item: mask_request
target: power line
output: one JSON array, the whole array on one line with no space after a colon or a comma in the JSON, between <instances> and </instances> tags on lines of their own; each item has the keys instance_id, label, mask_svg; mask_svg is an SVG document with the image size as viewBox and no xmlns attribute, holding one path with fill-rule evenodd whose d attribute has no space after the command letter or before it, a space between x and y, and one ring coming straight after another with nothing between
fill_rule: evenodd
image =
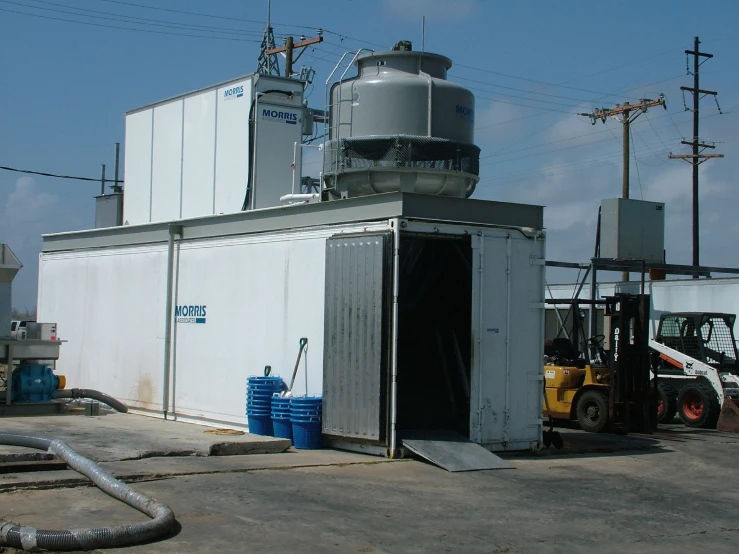
<instances>
[{"instance_id":1,"label":"power line","mask_svg":"<svg viewBox=\"0 0 739 554\"><path fill-rule=\"evenodd\" d=\"M261 20L254 20L228 16L224 16L200 12L196 12L153 6L144 5L120 0L98 0L105 2L139 8L187 15L199 17L204 17L217 19L255 23L261 25L265 25L267 21ZM317 28L313 26L297 25L278 23L274 23L283 27L288 27L313 30Z\"/></svg>"},{"instance_id":2,"label":"power line","mask_svg":"<svg viewBox=\"0 0 739 554\"><path fill-rule=\"evenodd\" d=\"M568 141L597 135L609 132L616 141L620 141L615 135L610 128L606 126L604 130L581 134L571 137L560 139L526 147L517 150L506 152L508 154L526 151L537 148ZM591 142L583 144L575 145L565 148L566 149L587 146L601 142L607 142L607 140L604 141ZM480 157L481 160L499 155L499 152ZM534 155L539 155L547 153L560 151L565 149L557 149ZM657 127L657 129L667 128L669 125ZM665 115L661 115L654 119L665 117ZM524 156L524 157L514 159L522 159L529 156ZM555 124L560 122L558 120Z\"/></svg>"},{"instance_id":3,"label":"power line","mask_svg":"<svg viewBox=\"0 0 739 554\"><path fill-rule=\"evenodd\" d=\"M608 97L616 96L618 95L608 92L596 91L577 87L573 87L544 81L517 76L480 68L478 68L462 64L457 64L457 66L475 71L492 74L505 77L544 85L554 87L580 91L601 95ZM634 99L637 97L629 97Z\"/></svg>"},{"instance_id":4,"label":"power line","mask_svg":"<svg viewBox=\"0 0 739 554\"><path fill-rule=\"evenodd\" d=\"M92 178L75 176L63 175L37 171L20 169L4 166L0 166L0 170L43 176L55 178L84 181L101 183L101 178ZM106 179L105 182L117 182L113 179ZM124 182L121 178L116 181L121 184Z\"/></svg>"},{"instance_id":5,"label":"power line","mask_svg":"<svg viewBox=\"0 0 739 554\"><path fill-rule=\"evenodd\" d=\"M108 28L153 34L177 36L218 40L259 43L259 40L242 39L233 37L224 37L170 32L119 26L99 23L88 22L62 18L38 14L34 14L1 8L0 11L10 13L45 19L97 27Z\"/></svg>"},{"instance_id":6,"label":"power line","mask_svg":"<svg viewBox=\"0 0 739 554\"><path fill-rule=\"evenodd\" d=\"M9 0L0 0L4 3L16 5L32 9L41 10L99 19L119 21L123 18L133 23L144 25L163 26L167 27L206 32L215 32L232 34L261 36L261 32L244 29L221 27L217 27L164 20L132 16L111 12L81 8L64 4L42 0L27 0L35 3L60 7L75 10L74 12L67 11L28 5ZM114 16L112 18L89 15L85 13L75 13L77 12L86 12L94 14L101 14L105 16Z\"/></svg>"},{"instance_id":7,"label":"power line","mask_svg":"<svg viewBox=\"0 0 739 554\"><path fill-rule=\"evenodd\" d=\"M509 98L513 98L527 101L532 102L530 101L545 103L560 106L575 108L580 108L582 104L588 102L583 100L580 104L563 103L550 100L523 97L518 95L498 93L498 92L487 89L467 85L467 89L498 95Z\"/></svg>"}]
</instances>

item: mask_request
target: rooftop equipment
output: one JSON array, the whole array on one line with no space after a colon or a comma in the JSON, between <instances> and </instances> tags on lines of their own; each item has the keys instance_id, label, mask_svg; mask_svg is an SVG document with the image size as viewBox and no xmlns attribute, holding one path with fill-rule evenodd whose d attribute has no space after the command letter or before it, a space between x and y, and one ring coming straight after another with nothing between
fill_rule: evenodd
<instances>
[{"instance_id":1,"label":"rooftop equipment","mask_svg":"<svg viewBox=\"0 0 739 554\"><path fill-rule=\"evenodd\" d=\"M5 338L10 338L11 332L11 324L12 300L11 296L12 288L12 283L17 273L23 266L10 249L7 244L0 244L0 339Z\"/></svg>"},{"instance_id":2,"label":"rooftop equipment","mask_svg":"<svg viewBox=\"0 0 739 554\"><path fill-rule=\"evenodd\" d=\"M401 41L390 51L378 53L358 51L354 53L350 63L345 67L346 54L327 81L327 108L330 128L324 155L324 183L330 199L396 191L422 193L466 198L471 196L479 179L479 149L474 143L474 96L468 89L446 80L447 72L452 66L451 60L441 55L414 51L409 41ZM353 64L359 72L355 78L344 78ZM330 82L341 68L345 68L337 83Z\"/></svg>"}]
</instances>

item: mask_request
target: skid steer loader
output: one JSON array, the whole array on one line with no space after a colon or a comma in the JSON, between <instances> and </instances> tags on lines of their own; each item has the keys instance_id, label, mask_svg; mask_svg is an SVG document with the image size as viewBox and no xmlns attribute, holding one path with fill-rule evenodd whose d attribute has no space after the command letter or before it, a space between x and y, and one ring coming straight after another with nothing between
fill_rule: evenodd
<instances>
[{"instance_id":1,"label":"skid steer loader","mask_svg":"<svg viewBox=\"0 0 739 554\"><path fill-rule=\"evenodd\" d=\"M648 344L654 352L652 364L659 381L658 421L665 423L671 421L677 413L685 425L703 428L718 428L725 431L739 432L739 407L736 402L739 398L739 359L733 329L736 318L735 314L693 312L661 314L657 335Z\"/></svg>"}]
</instances>

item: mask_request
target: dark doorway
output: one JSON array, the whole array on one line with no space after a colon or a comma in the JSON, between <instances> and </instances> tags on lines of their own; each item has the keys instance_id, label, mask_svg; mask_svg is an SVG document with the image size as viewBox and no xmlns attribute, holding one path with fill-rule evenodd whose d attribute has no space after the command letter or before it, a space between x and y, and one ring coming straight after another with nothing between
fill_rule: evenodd
<instances>
[{"instance_id":1,"label":"dark doorway","mask_svg":"<svg viewBox=\"0 0 739 554\"><path fill-rule=\"evenodd\" d=\"M472 253L470 237L443 238L410 234L401 236L399 297L397 431L424 430L442 430L455 431L469 438L470 401L472 270Z\"/></svg>"}]
</instances>

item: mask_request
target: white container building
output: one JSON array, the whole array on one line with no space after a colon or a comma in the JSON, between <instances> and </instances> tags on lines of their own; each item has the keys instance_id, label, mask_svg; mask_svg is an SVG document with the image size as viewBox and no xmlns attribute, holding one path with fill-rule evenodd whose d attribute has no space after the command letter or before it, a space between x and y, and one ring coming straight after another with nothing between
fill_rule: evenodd
<instances>
[{"instance_id":1,"label":"white container building","mask_svg":"<svg viewBox=\"0 0 739 554\"><path fill-rule=\"evenodd\" d=\"M45 236L40 262L38 312L42 321L56 321L65 345L57 366L71 386L95 388L119 398L138 411L167 419L245 427L246 379L268 367L289 381L301 338L308 338L307 364L298 373L294 393L323 395L323 436L333 444L396 456L407 433L454 431L492 451L537 449L541 442L545 243L542 207L467 199L478 179L479 149L472 144L473 96L460 87L444 85L450 60L433 54L398 50L354 56L361 74L333 85L330 97L341 109L331 110L320 196L305 203L280 206L280 198L292 192L300 173L299 156L295 179L291 163L305 126L284 121L305 118L300 81L254 75L128 113L126 127L125 226ZM388 117L377 90L391 103L409 93L425 108ZM343 83L360 93L342 98ZM227 91L243 90L243 97L232 99Z\"/></svg>"}]
</instances>

